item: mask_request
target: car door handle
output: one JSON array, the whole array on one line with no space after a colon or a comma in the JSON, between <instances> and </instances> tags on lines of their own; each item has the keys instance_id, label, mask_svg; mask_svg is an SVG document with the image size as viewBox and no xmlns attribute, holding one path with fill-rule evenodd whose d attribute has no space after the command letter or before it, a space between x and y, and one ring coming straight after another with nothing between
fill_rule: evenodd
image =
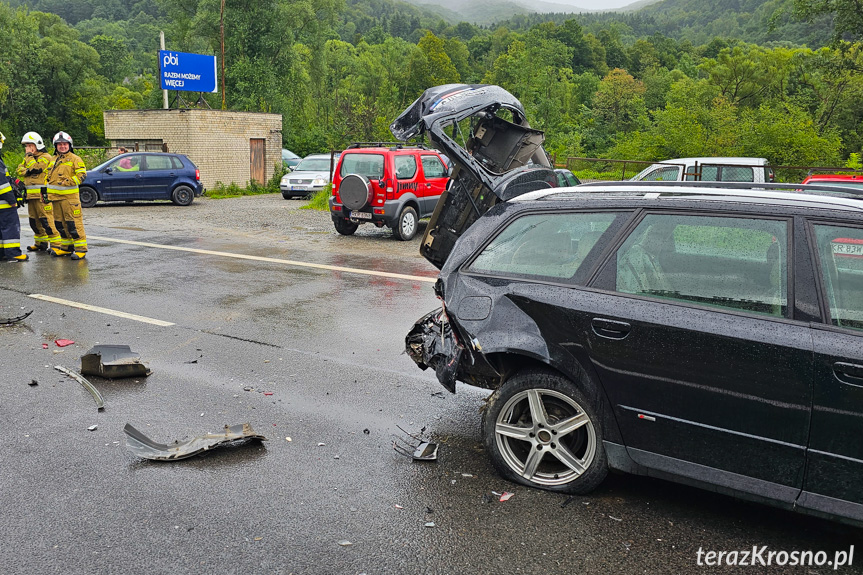
<instances>
[{"instance_id":1,"label":"car door handle","mask_svg":"<svg viewBox=\"0 0 863 575\"><path fill-rule=\"evenodd\" d=\"M593 318L591 323L594 333L599 336L610 339L623 339L627 336L631 329L631 325L625 322L618 321L602 318Z\"/></svg>"},{"instance_id":2,"label":"car door handle","mask_svg":"<svg viewBox=\"0 0 863 575\"><path fill-rule=\"evenodd\" d=\"M837 378L844 383L857 386L863 386L863 365L853 364L841 362L837 362L833 364L833 371Z\"/></svg>"},{"instance_id":3,"label":"car door handle","mask_svg":"<svg viewBox=\"0 0 863 575\"><path fill-rule=\"evenodd\" d=\"M137 174L136 173L135 178L138 179L142 178L142 175L141 174Z\"/></svg>"},{"instance_id":4,"label":"car door handle","mask_svg":"<svg viewBox=\"0 0 863 575\"><path fill-rule=\"evenodd\" d=\"M171 172L170 171L169 176L174 177L175 177L175 173Z\"/></svg>"}]
</instances>

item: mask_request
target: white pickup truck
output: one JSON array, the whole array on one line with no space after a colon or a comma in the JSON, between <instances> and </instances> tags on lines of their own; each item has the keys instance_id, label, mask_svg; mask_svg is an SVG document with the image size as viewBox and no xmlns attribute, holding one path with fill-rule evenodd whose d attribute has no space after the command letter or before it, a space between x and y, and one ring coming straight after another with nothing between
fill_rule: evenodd
<instances>
[{"instance_id":1,"label":"white pickup truck","mask_svg":"<svg viewBox=\"0 0 863 575\"><path fill-rule=\"evenodd\" d=\"M774 181L774 173L765 158L740 157L700 157L673 159L653 164L631 179L635 181L712 181L765 183Z\"/></svg>"}]
</instances>

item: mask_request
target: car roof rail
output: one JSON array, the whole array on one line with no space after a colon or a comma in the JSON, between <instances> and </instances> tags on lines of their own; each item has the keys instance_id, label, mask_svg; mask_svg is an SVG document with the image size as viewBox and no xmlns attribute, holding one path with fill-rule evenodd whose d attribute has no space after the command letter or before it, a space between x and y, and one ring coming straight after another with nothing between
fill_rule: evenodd
<instances>
[{"instance_id":1,"label":"car roof rail","mask_svg":"<svg viewBox=\"0 0 863 575\"><path fill-rule=\"evenodd\" d=\"M383 148L390 148L391 150L404 149L419 149L428 150L429 148L422 143L416 144L410 144L403 142L353 142L346 148L349 149L374 147Z\"/></svg>"},{"instance_id":2,"label":"car roof rail","mask_svg":"<svg viewBox=\"0 0 863 575\"><path fill-rule=\"evenodd\" d=\"M548 190L543 196L552 196L564 191L583 193L605 193L625 191L631 191L640 197L652 196L656 197L678 195L698 195L718 197L722 196L759 199L772 199L794 201L811 201L863 210L863 189L839 184L756 183L720 182L676 182L615 181L613 182L593 182L567 188L556 188Z\"/></svg>"}]
</instances>

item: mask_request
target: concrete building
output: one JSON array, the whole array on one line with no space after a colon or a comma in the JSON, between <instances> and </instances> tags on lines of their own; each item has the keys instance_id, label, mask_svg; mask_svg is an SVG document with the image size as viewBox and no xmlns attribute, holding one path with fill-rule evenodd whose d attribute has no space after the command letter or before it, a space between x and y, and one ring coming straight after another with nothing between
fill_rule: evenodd
<instances>
[{"instance_id":1,"label":"concrete building","mask_svg":"<svg viewBox=\"0 0 863 575\"><path fill-rule=\"evenodd\" d=\"M198 166L205 188L211 189L219 182L227 185L233 183L244 186L250 181L264 183L272 177L275 167L281 163L282 131L282 116L278 114L239 112L204 109L159 109L155 110L113 110L104 112L105 136L113 147L125 147L131 151L166 151L185 154Z\"/></svg>"}]
</instances>

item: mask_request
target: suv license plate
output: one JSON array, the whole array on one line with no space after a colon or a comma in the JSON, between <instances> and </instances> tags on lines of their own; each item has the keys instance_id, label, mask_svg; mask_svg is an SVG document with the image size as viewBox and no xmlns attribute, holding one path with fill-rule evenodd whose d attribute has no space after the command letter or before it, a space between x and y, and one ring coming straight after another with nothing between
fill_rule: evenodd
<instances>
[{"instance_id":1,"label":"suv license plate","mask_svg":"<svg viewBox=\"0 0 863 575\"><path fill-rule=\"evenodd\" d=\"M370 220L372 219L372 215L371 213L361 212L351 212L350 217L354 219L365 219Z\"/></svg>"}]
</instances>

